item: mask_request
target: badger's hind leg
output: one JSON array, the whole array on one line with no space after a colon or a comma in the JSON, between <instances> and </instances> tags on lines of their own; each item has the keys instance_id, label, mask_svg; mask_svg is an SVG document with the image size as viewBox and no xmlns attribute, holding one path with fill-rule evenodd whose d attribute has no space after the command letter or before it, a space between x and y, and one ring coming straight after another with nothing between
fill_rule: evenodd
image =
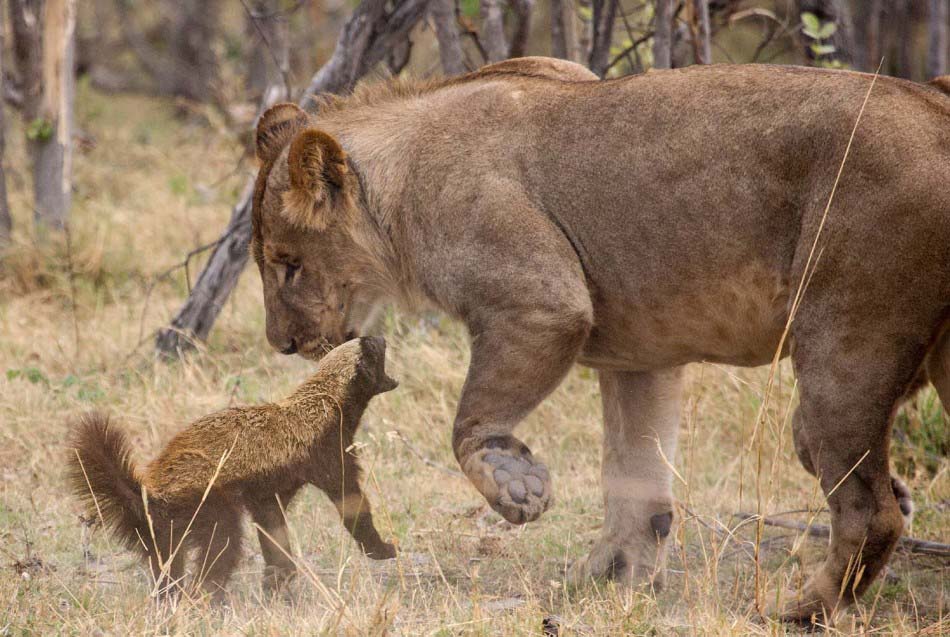
<instances>
[{"instance_id":1,"label":"badger's hind leg","mask_svg":"<svg viewBox=\"0 0 950 637\"><path fill-rule=\"evenodd\" d=\"M180 594L186 556L185 550L178 546L181 539L184 524L177 524L178 520L167 518L159 513L152 513L151 536L140 538L143 554L148 564L152 576L153 590L159 601L174 601Z\"/></svg>"},{"instance_id":2,"label":"badger's hind leg","mask_svg":"<svg viewBox=\"0 0 950 637\"><path fill-rule=\"evenodd\" d=\"M263 584L265 591L277 591L296 576L297 570L292 554L288 530L282 507L287 507L299 488L294 488L280 493L257 499L251 497L245 502L254 522L258 527L258 536L265 565Z\"/></svg>"},{"instance_id":3,"label":"badger's hind leg","mask_svg":"<svg viewBox=\"0 0 950 637\"><path fill-rule=\"evenodd\" d=\"M241 558L241 508L235 504L218 502L211 506L206 502L206 510L201 512L194 524L189 539L189 544L193 551L195 562L195 582L218 603L223 601L227 583Z\"/></svg>"}]
</instances>

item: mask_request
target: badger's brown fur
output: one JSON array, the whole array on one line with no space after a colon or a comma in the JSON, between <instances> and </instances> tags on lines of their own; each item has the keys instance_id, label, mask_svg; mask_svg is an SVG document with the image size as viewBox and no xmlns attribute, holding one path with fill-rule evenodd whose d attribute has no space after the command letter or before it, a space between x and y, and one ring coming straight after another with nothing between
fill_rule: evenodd
<instances>
[{"instance_id":1,"label":"badger's brown fur","mask_svg":"<svg viewBox=\"0 0 950 637\"><path fill-rule=\"evenodd\" d=\"M197 579L207 591L219 597L241 556L241 518L245 509L259 528L258 534L265 562L265 587L273 588L296 574L283 512L301 486L310 482L325 492L335 504L347 529L371 559L393 558L395 548L381 539L373 523L369 505L359 486L359 465L349 449L361 417L371 397L397 386L385 373L385 342L380 338L360 338L337 347L321 360L314 374L289 397L277 403L228 409L203 417L175 435L157 458L140 471L132 460L131 448L125 434L113 425L105 415L95 412L82 416L74 430L69 456L68 475L73 492L87 505L89 517L99 517L128 548L142 552L162 592L175 592L183 575L186 556L193 552Z\"/></svg>"}]
</instances>

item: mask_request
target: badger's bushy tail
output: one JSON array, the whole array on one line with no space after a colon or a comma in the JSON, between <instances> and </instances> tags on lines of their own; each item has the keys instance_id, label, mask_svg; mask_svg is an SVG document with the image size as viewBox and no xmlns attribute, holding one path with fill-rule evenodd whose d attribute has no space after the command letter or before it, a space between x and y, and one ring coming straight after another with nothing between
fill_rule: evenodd
<instances>
[{"instance_id":1,"label":"badger's bushy tail","mask_svg":"<svg viewBox=\"0 0 950 637\"><path fill-rule=\"evenodd\" d=\"M100 519L130 549L141 550L145 548L142 542L149 539L148 522L141 492L141 480L131 456L132 450L125 433L111 423L108 416L99 412L91 412L81 416L72 431L67 460L68 466L67 475L72 491L87 507L86 517Z\"/></svg>"}]
</instances>

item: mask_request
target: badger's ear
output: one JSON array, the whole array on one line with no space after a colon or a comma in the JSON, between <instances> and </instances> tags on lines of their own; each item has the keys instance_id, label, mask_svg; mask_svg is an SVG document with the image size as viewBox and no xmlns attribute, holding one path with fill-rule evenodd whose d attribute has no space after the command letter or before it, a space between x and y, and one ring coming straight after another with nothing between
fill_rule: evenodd
<instances>
[{"instance_id":1,"label":"badger's ear","mask_svg":"<svg viewBox=\"0 0 950 637\"><path fill-rule=\"evenodd\" d=\"M314 128L308 128L298 133L291 142L288 157L288 168L290 180L290 188L284 195L285 213L291 222L301 226L319 230L326 228L330 220L327 216L329 212L325 207L319 205L329 197L333 189L342 188L348 171L345 152L335 138L324 132Z\"/></svg>"},{"instance_id":2,"label":"badger's ear","mask_svg":"<svg viewBox=\"0 0 950 637\"><path fill-rule=\"evenodd\" d=\"M298 131L304 128L310 123L310 119L306 112L294 103L279 103L266 110L259 119L256 129L256 155L259 161L266 162L274 160Z\"/></svg>"}]
</instances>

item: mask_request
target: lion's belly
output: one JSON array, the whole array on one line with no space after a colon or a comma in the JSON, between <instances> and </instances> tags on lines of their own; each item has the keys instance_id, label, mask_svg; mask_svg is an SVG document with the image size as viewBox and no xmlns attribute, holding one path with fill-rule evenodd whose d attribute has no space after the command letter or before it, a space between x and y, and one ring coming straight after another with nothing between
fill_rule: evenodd
<instances>
[{"instance_id":1,"label":"lion's belly","mask_svg":"<svg viewBox=\"0 0 950 637\"><path fill-rule=\"evenodd\" d=\"M731 277L713 283L708 281L662 287L638 284L633 290L621 285L616 294L595 294L595 325L580 358L581 364L600 369L650 370L702 361L754 367L771 361L779 345L786 324L789 301L789 285L783 276L762 267L749 267Z\"/></svg>"}]
</instances>

